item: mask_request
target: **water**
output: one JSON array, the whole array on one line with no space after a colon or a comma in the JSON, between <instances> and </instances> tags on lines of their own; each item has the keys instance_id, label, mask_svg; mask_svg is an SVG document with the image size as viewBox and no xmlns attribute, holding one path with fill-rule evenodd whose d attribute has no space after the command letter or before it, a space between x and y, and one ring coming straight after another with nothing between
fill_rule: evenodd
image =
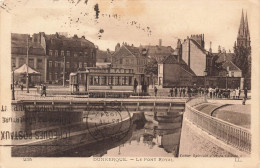
<instances>
[{"instance_id":1,"label":"water","mask_svg":"<svg viewBox=\"0 0 260 168\"><path fill-rule=\"evenodd\" d=\"M161 123L163 122L156 123L142 119L143 120L135 121L131 126L130 131L122 138L110 140L101 141L90 144L83 146L67 151L55 154L54 156L59 157L177 157L179 148L181 128L181 121L176 128L176 124L172 123Z\"/></svg>"}]
</instances>

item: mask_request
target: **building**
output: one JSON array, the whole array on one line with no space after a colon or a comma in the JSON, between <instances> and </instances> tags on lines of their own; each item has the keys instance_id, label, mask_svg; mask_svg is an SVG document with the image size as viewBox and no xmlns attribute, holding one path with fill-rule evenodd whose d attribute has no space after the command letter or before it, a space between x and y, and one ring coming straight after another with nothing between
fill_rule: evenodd
<instances>
[{"instance_id":1,"label":"building","mask_svg":"<svg viewBox=\"0 0 260 168\"><path fill-rule=\"evenodd\" d=\"M64 72L65 81L69 81L69 74L72 72L76 72L79 68L90 67L96 67L96 48L94 44L83 37L85 36L79 37L76 34L72 37L68 37L64 35L59 34L59 33L48 35L44 33L39 33L37 34L33 34L33 40L38 42L46 45L46 53L48 57L47 64L47 81L50 83L54 83L63 84L63 74ZM65 68L64 66L65 63Z\"/></svg>"},{"instance_id":2,"label":"building","mask_svg":"<svg viewBox=\"0 0 260 168\"><path fill-rule=\"evenodd\" d=\"M158 64L158 84L159 88L162 87L173 87L178 86L176 87L185 86L191 86L194 84L191 82L194 76L196 76L194 72L189 67L184 60L181 59L180 56L176 55L169 55L168 57Z\"/></svg>"},{"instance_id":3,"label":"building","mask_svg":"<svg viewBox=\"0 0 260 168\"><path fill-rule=\"evenodd\" d=\"M191 35L191 37L187 37L181 45L181 57L185 63L189 66L190 69L192 69L196 76L203 76L205 72L205 69L207 72L207 65L209 64L210 56L209 52L205 50L204 45L204 34L199 34L201 35ZM208 60L208 64L207 62Z\"/></svg>"},{"instance_id":4,"label":"building","mask_svg":"<svg viewBox=\"0 0 260 168\"><path fill-rule=\"evenodd\" d=\"M125 43L123 43L121 47L119 43L118 43L115 48L116 49L112 56L112 67L114 68L118 68L133 69L134 74L135 72L135 77L140 85L143 82L144 78L144 73L145 65L147 61L147 54L146 50L139 47L134 47L132 44L131 46Z\"/></svg>"},{"instance_id":5,"label":"building","mask_svg":"<svg viewBox=\"0 0 260 168\"><path fill-rule=\"evenodd\" d=\"M40 43L33 41L33 38L29 37L31 36L27 34L20 34L12 33L11 36L11 63L12 67L14 65L16 70L17 69L25 64L27 64L27 50L28 52L28 58L29 56L28 63L29 67L40 73L40 77L38 78L33 79L33 77L29 77L29 81L35 84L38 83L46 82L47 80L47 62L48 56L47 58L46 53L45 46ZM17 82L21 82L25 84L26 82L26 76L22 77L24 78L19 78Z\"/></svg>"},{"instance_id":6,"label":"building","mask_svg":"<svg viewBox=\"0 0 260 168\"><path fill-rule=\"evenodd\" d=\"M96 53L96 61L99 63L111 63L112 52L108 51L110 50L104 51L98 49Z\"/></svg>"}]
</instances>

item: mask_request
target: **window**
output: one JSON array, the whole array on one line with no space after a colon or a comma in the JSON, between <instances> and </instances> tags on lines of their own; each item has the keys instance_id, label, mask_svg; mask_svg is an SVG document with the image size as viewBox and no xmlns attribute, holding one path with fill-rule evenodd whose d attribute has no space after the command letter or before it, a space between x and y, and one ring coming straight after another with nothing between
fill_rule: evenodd
<instances>
[{"instance_id":1,"label":"window","mask_svg":"<svg viewBox=\"0 0 260 168\"><path fill-rule=\"evenodd\" d=\"M37 59L37 67L38 69L42 69L43 67L43 63L42 59Z\"/></svg>"},{"instance_id":2,"label":"window","mask_svg":"<svg viewBox=\"0 0 260 168\"><path fill-rule=\"evenodd\" d=\"M19 67L23 65L24 63L25 65L25 59L23 58L19 58Z\"/></svg>"},{"instance_id":3,"label":"window","mask_svg":"<svg viewBox=\"0 0 260 168\"><path fill-rule=\"evenodd\" d=\"M31 59L30 57L29 62L29 67L34 68L35 68L34 65L34 59Z\"/></svg>"},{"instance_id":4,"label":"window","mask_svg":"<svg viewBox=\"0 0 260 168\"><path fill-rule=\"evenodd\" d=\"M87 50L86 52L85 50L84 55L87 56L88 52L87 54Z\"/></svg>"},{"instance_id":5,"label":"window","mask_svg":"<svg viewBox=\"0 0 260 168\"><path fill-rule=\"evenodd\" d=\"M231 77L234 77L234 72L232 70L231 75Z\"/></svg>"},{"instance_id":6,"label":"window","mask_svg":"<svg viewBox=\"0 0 260 168\"><path fill-rule=\"evenodd\" d=\"M52 68L52 61L49 61L49 68Z\"/></svg>"},{"instance_id":7,"label":"window","mask_svg":"<svg viewBox=\"0 0 260 168\"><path fill-rule=\"evenodd\" d=\"M58 75L59 74L55 73L55 80L58 80Z\"/></svg>"},{"instance_id":8,"label":"window","mask_svg":"<svg viewBox=\"0 0 260 168\"><path fill-rule=\"evenodd\" d=\"M70 56L70 51L67 51L67 54L65 55Z\"/></svg>"},{"instance_id":9,"label":"window","mask_svg":"<svg viewBox=\"0 0 260 168\"><path fill-rule=\"evenodd\" d=\"M129 77L129 82L128 80L129 83L127 84L132 85L132 77Z\"/></svg>"},{"instance_id":10,"label":"window","mask_svg":"<svg viewBox=\"0 0 260 168\"><path fill-rule=\"evenodd\" d=\"M49 56L52 56L53 54L52 50L49 50Z\"/></svg>"},{"instance_id":11,"label":"window","mask_svg":"<svg viewBox=\"0 0 260 168\"><path fill-rule=\"evenodd\" d=\"M66 68L70 68L70 62L66 62Z\"/></svg>"},{"instance_id":12,"label":"window","mask_svg":"<svg viewBox=\"0 0 260 168\"><path fill-rule=\"evenodd\" d=\"M102 76L101 79L101 85L106 85L106 76Z\"/></svg>"},{"instance_id":13,"label":"window","mask_svg":"<svg viewBox=\"0 0 260 168\"><path fill-rule=\"evenodd\" d=\"M129 63L129 59L126 59L126 65L130 64Z\"/></svg>"},{"instance_id":14,"label":"window","mask_svg":"<svg viewBox=\"0 0 260 168\"><path fill-rule=\"evenodd\" d=\"M79 56L78 55L75 51L74 56L75 57Z\"/></svg>"},{"instance_id":15,"label":"window","mask_svg":"<svg viewBox=\"0 0 260 168\"><path fill-rule=\"evenodd\" d=\"M84 63L84 67L87 67L87 63Z\"/></svg>"},{"instance_id":16,"label":"window","mask_svg":"<svg viewBox=\"0 0 260 168\"><path fill-rule=\"evenodd\" d=\"M56 60L55 62L55 68L59 67L58 66L58 62Z\"/></svg>"},{"instance_id":17,"label":"window","mask_svg":"<svg viewBox=\"0 0 260 168\"><path fill-rule=\"evenodd\" d=\"M52 78L52 73L49 73L49 79L51 82Z\"/></svg>"},{"instance_id":18,"label":"window","mask_svg":"<svg viewBox=\"0 0 260 168\"><path fill-rule=\"evenodd\" d=\"M93 85L93 76L90 76L90 85Z\"/></svg>"},{"instance_id":19,"label":"window","mask_svg":"<svg viewBox=\"0 0 260 168\"><path fill-rule=\"evenodd\" d=\"M99 76L95 76L94 79L94 85L99 85L99 80L100 80Z\"/></svg>"},{"instance_id":20,"label":"window","mask_svg":"<svg viewBox=\"0 0 260 168\"><path fill-rule=\"evenodd\" d=\"M113 76L108 76L108 83L109 85L113 85Z\"/></svg>"},{"instance_id":21,"label":"window","mask_svg":"<svg viewBox=\"0 0 260 168\"><path fill-rule=\"evenodd\" d=\"M79 68L82 68L82 62L79 62Z\"/></svg>"},{"instance_id":22,"label":"window","mask_svg":"<svg viewBox=\"0 0 260 168\"><path fill-rule=\"evenodd\" d=\"M115 85L121 85L120 79L119 75L118 77L115 77Z\"/></svg>"},{"instance_id":23,"label":"window","mask_svg":"<svg viewBox=\"0 0 260 168\"><path fill-rule=\"evenodd\" d=\"M78 65L75 61L74 66L74 68L78 68Z\"/></svg>"},{"instance_id":24,"label":"window","mask_svg":"<svg viewBox=\"0 0 260 168\"><path fill-rule=\"evenodd\" d=\"M61 56L64 56L64 52L65 51L61 50Z\"/></svg>"},{"instance_id":25,"label":"window","mask_svg":"<svg viewBox=\"0 0 260 168\"><path fill-rule=\"evenodd\" d=\"M79 56L82 56L82 52L79 52Z\"/></svg>"},{"instance_id":26,"label":"window","mask_svg":"<svg viewBox=\"0 0 260 168\"><path fill-rule=\"evenodd\" d=\"M131 59L131 64L134 64L134 59Z\"/></svg>"},{"instance_id":27,"label":"window","mask_svg":"<svg viewBox=\"0 0 260 168\"><path fill-rule=\"evenodd\" d=\"M55 55L57 58L58 54L58 50L55 50Z\"/></svg>"}]
</instances>

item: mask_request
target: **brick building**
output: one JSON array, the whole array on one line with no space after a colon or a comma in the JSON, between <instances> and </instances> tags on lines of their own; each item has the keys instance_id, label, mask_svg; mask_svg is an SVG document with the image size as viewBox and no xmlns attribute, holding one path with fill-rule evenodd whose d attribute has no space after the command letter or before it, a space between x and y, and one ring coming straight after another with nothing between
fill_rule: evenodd
<instances>
[{"instance_id":1,"label":"brick building","mask_svg":"<svg viewBox=\"0 0 260 168\"><path fill-rule=\"evenodd\" d=\"M83 37L85 36L79 37L76 34L72 37L68 37L64 35L60 35L59 33L48 35L44 33L33 34L33 40L46 45L46 55L48 56L47 65L47 81L50 83L56 83L61 84L63 80L63 72L65 72L65 81L69 80L69 74L76 71L80 68L89 67L96 67L96 48L94 44ZM64 66L65 63L65 68Z\"/></svg>"},{"instance_id":2,"label":"brick building","mask_svg":"<svg viewBox=\"0 0 260 168\"><path fill-rule=\"evenodd\" d=\"M112 67L114 68L118 68L133 69L134 74L135 72L135 77L137 80L139 84L141 84L143 80L144 76L144 71L145 65L147 61L147 54L146 50L139 47L136 47L128 45L125 43L123 43L121 47L119 43L118 43L112 56Z\"/></svg>"}]
</instances>

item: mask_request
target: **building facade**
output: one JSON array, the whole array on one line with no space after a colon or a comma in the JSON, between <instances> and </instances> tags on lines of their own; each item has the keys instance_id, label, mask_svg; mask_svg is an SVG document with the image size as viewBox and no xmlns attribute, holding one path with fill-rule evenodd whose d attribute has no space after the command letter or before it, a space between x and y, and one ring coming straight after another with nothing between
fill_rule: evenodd
<instances>
[{"instance_id":1,"label":"building facade","mask_svg":"<svg viewBox=\"0 0 260 168\"><path fill-rule=\"evenodd\" d=\"M46 55L48 56L47 65L47 81L50 83L63 84L63 75L68 83L70 72L76 72L79 68L90 67L96 67L96 48L94 44L83 37L85 36L79 37L76 34L72 37L66 37L68 36L57 34L47 35L43 33L33 34L33 40L41 43L45 43L46 47Z\"/></svg>"},{"instance_id":2,"label":"building facade","mask_svg":"<svg viewBox=\"0 0 260 168\"><path fill-rule=\"evenodd\" d=\"M38 77L34 80L31 82L38 83L47 82L47 59L45 47L39 43L34 41L33 40L28 34L20 34L12 33L11 36L11 65L16 67L14 68L17 69L22 66L22 65L27 64L27 50L28 52L28 63L29 67L40 73L40 77L38 79ZM19 82L25 83L26 78L24 77L25 78L21 78L17 79L22 81L16 81ZM30 77L30 79L32 78L34 77Z\"/></svg>"},{"instance_id":3,"label":"building facade","mask_svg":"<svg viewBox=\"0 0 260 168\"><path fill-rule=\"evenodd\" d=\"M146 51L142 50L141 48L128 45L125 43L123 43L121 47L120 44L117 44L116 49L112 56L112 67L114 68L118 68L133 69L134 74L135 72L135 77L137 80L139 84L141 84L144 76L144 73L145 65L147 61L147 55Z\"/></svg>"}]
</instances>

